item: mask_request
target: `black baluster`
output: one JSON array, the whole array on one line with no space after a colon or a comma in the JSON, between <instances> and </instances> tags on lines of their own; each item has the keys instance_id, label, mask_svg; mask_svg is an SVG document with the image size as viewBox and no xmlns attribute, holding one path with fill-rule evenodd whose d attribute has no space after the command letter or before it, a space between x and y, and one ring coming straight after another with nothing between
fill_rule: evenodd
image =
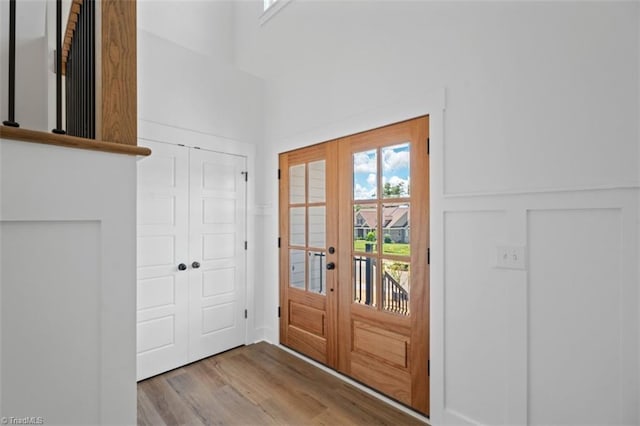
<instances>
[{"instance_id":1,"label":"black baluster","mask_svg":"<svg viewBox=\"0 0 640 426\"><path fill-rule=\"evenodd\" d=\"M89 89L88 122L88 133L87 137L93 139L96 137L95 126L95 108L96 104L95 87L95 3L93 0L89 0L85 2L87 6L88 24L89 29L88 36L89 56L88 67L89 65L88 80Z\"/></svg>"},{"instance_id":2,"label":"black baluster","mask_svg":"<svg viewBox=\"0 0 640 426\"><path fill-rule=\"evenodd\" d=\"M323 291L323 275L324 271L323 266L323 260L324 254L322 253L319 254L320 260L319 258L320 268L320 289L319 293L322 293Z\"/></svg>"},{"instance_id":3,"label":"black baluster","mask_svg":"<svg viewBox=\"0 0 640 426\"><path fill-rule=\"evenodd\" d=\"M8 120L3 121L3 125L13 127L19 127L19 124L15 120L15 69L16 65L15 60L16 53L15 49L16 41L16 0L10 0L9 29L9 61L8 84Z\"/></svg>"},{"instance_id":4,"label":"black baluster","mask_svg":"<svg viewBox=\"0 0 640 426\"><path fill-rule=\"evenodd\" d=\"M358 293L357 288L357 258L353 257L353 288L354 300L359 301Z\"/></svg>"},{"instance_id":5,"label":"black baluster","mask_svg":"<svg viewBox=\"0 0 640 426\"><path fill-rule=\"evenodd\" d=\"M51 132L58 134L63 134L67 133L62 128L62 0L56 0L56 127Z\"/></svg>"}]
</instances>

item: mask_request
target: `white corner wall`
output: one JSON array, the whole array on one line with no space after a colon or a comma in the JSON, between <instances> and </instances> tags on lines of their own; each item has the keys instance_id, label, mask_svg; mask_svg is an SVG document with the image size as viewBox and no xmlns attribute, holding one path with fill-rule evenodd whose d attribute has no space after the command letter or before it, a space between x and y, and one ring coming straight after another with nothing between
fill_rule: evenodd
<instances>
[{"instance_id":1,"label":"white corner wall","mask_svg":"<svg viewBox=\"0 0 640 426\"><path fill-rule=\"evenodd\" d=\"M0 145L0 293L0 417L7 418L41 417L44 424L133 424L136 420L135 341L135 279L136 157L3 140Z\"/></svg>"},{"instance_id":2,"label":"white corner wall","mask_svg":"<svg viewBox=\"0 0 640 426\"><path fill-rule=\"evenodd\" d=\"M178 45L205 56L215 58L217 61L232 64L234 59L233 0L217 0L213 1L203 0L138 0L138 29L172 41Z\"/></svg>"},{"instance_id":3,"label":"white corner wall","mask_svg":"<svg viewBox=\"0 0 640 426\"><path fill-rule=\"evenodd\" d=\"M139 29L138 34L138 108L139 119L174 127L197 131L242 142L254 144L262 140L263 106L263 84L261 80L237 69L229 64L188 49L173 42ZM188 8L188 2L183 7Z\"/></svg>"},{"instance_id":4,"label":"white corner wall","mask_svg":"<svg viewBox=\"0 0 640 426\"><path fill-rule=\"evenodd\" d=\"M48 64L48 58L46 32L46 0L34 0L16 3L16 94L15 118L21 127L36 130L48 131L48 102L47 98ZM8 79L9 1L1 1L0 6L0 65L0 86L2 95L0 103L0 122L8 119L7 90Z\"/></svg>"},{"instance_id":5,"label":"white corner wall","mask_svg":"<svg viewBox=\"0 0 640 426\"><path fill-rule=\"evenodd\" d=\"M261 1L236 3L236 62L240 68L266 79L265 146L259 147L264 163L257 204L264 210L264 318L266 337L277 343L278 261L275 246L278 231L276 169L279 152L421 114L431 114L431 163L432 423L439 424L634 424L640 423L639 372L638 212L640 13L636 2L331 2L294 0L260 27ZM527 254L527 270L496 269L497 245L525 246Z\"/></svg>"}]
</instances>

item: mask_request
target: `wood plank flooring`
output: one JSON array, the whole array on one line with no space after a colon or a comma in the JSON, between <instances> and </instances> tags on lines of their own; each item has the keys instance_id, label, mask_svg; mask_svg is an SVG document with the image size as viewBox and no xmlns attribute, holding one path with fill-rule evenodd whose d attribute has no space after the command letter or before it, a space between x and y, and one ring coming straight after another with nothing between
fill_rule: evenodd
<instances>
[{"instance_id":1,"label":"wood plank flooring","mask_svg":"<svg viewBox=\"0 0 640 426\"><path fill-rule=\"evenodd\" d=\"M419 425L423 423L273 345L262 342L226 352L138 383L138 425L144 425L289 425Z\"/></svg>"}]
</instances>

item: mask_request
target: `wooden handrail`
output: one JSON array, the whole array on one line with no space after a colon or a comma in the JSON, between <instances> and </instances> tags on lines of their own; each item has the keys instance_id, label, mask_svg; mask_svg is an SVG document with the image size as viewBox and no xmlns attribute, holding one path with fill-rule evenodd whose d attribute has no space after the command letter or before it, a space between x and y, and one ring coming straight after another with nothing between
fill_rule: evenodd
<instances>
[{"instance_id":1,"label":"wooden handrail","mask_svg":"<svg viewBox=\"0 0 640 426\"><path fill-rule=\"evenodd\" d=\"M66 147L80 149L138 156L147 156L151 154L151 150L149 148L132 145L82 138L66 135L61 135L45 132L5 126L0 126L0 139L5 139Z\"/></svg>"},{"instance_id":2,"label":"wooden handrail","mask_svg":"<svg viewBox=\"0 0 640 426\"><path fill-rule=\"evenodd\" d=\"M134 155L149 155L150 151L145 148L137 149L137 85L136 0L96 0L100 5L101 14L99 27L101 33L95 37L101 42L95 47L100 53L100 62L96 71L96 140L50 134L45 132L21 129L16 132L4 126L0 131L0 136L9 139L110 152L116 152ZM66 61L69 57L71 43L81 8L87 0L72 0L64 47ZM111 145L128 145L128 147L118 147ZM58 46L60 55L64 48ZM62 64L63 60L59 60L58 67ZM56 96L59 103L61 95ZM9 93L14 85L10 84Z\"/></svg>"}]
</instances>

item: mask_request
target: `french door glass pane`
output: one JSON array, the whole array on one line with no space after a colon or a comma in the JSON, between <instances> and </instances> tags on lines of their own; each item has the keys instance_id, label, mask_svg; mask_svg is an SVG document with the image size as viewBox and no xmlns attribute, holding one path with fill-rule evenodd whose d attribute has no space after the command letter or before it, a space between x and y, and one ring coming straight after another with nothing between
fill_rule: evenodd
<instances>
[{"instance_id":1,"label":"french door glass pane","mask_svg":"<svg viewBox=\"0 0 640 426\"><path fill-rule=\"evenodd\" d=\"M377 252L377 244L378 234L377 229L378 213L377 204L356 204L353 209L353 233L354 251L360 252L371 253Z\"/></svg>"},{"instance_id":2,"label":"french door glass pane","mask_svg":"<svg viewBox=\"0 0 640 426\"><path fill-rule=\"evenodd\" d=\"M326 222L326 206L313 206L308 208L309 216L309 241L308 245L311 247L320 248L325 248Z\"/></svg>"},{"instance_id":3,"label":"french door glass pane","mask_svg":"<svg viewBox=\"0 0 640 426\"><path fill-rule=\"evenodd\" d=\"M409 203L404 203L400 204L384 204L382 216L383 225L382 234L382 240L383 254L398 255L403 255L410 256L410 207Z\"/></svg>"},{"instance_id":4,"label":"french door glass pane","mask_svg":"<svg viewBox=\"0 0 640 426\"><path fill-rule=\"evenodd\" d=\"M378 184L377 171L377 150L372 150L353 154L353 200L369 200L377 198L377 188Z\"/></svg>"},{"instance_id":5,"label":"french door glass pane","mask_svg":"<svg viewBox=\"0 0 640 426\"><path fill-rule=\"evenodd\" d=\"M305 207L292 207L289 209L290 229L290 245L301 246L306 246L306 240L305 236L306 230L306 226Z\"/></svg>"},{"instance_id":6,"label":"french door glass pane","mask_svg":"<svg viewBox=\"0 0 640 426\"><path fill-rule=\"evenodd\" d=\"M315 293L322 294L322 295L326 294L326 254L323 252L315 252L309 251L308 254L309 276L309 291Z\"/></svg>"},{"instance_id":7,"label":"french door glass pane","mask_svg":"<svg viewBox=\"0 0 640 426\"><path fill-rule=\"evenodd\" d=\"M374 257L358 256L353 256L353 300L357 303L372 306L377 306L376 299L376 277L377 269L376 265L377 261Z\"/></svg>"},{"instance_id":8,"label":"french door glass pane","mask_svg":"<svg viewBox=\"0 0 640 426\"><path fill-rule=\"evenodd\" d=\"M410 157L409 142L389 147L382 148L381 154L382 160L382 192L383 198L394 198L409 197L410 193Z\"/></svg>"},{"instance_id":9,"label":"french door glass pane","mask_svg":"<svg viewBox=\"0 0 640 426\"><path fill-rule=\"evenodd\" d=\"M305 164L301 164L299 165L291 166L289 169L289 184L290 204L305 203L306 198L305 191Z\"/></svg>"},{"instance_id":10,"label":"french door glass pane","mask_svg":"<svg viewBox=\"0 0 640 426\"><path fill-rule=\"evenodd\" d=\"M326 188L325 169L326 163L324 159L320 161L312 162L308 164L308 182L309 196L308 203L322 203L326 201Z\"/></svg>"},{"instance_id":11,"label":"french door glass pane","mask_svg":"<svg viewBox=\"0 0 640 426\"><path fill-rule=\"evenodd\" d=\"M290 275L289 280L291 288L292 287L304 290L305 288L305 250L300 250L290 249L289 260L289 265Z\"/></svg>"},{"instance_id":12,"label":"french door glass pane","mask_svg":"<svg viewBox=\"0 0 640 426\"><path fill-rule=\"evenodd\" d=\"M407 262L401 262L393 260L382 260L382 309L391 312L403 315L409 315L409 301L410 279L410 264Z\"/></svg>"}]
</instances>

